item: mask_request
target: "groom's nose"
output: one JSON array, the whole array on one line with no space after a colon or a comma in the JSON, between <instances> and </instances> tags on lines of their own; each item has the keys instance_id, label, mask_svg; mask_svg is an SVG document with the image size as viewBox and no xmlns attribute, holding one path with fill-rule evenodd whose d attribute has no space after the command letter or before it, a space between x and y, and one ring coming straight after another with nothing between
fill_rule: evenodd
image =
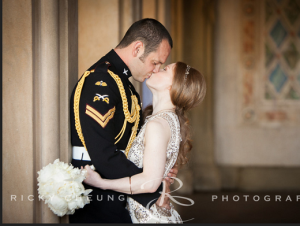
<instances>
[{"instance_id":1,"label":"groom's nose","mask_svg":"<svg viewBox=\"0 0 300 226\"><path fill-rule=\"evenodd\" d=\"M157 73L159 71L160 67L159 63L158 66L157 64L153 70L154 73Z\"/></svg>"}]
</instances>

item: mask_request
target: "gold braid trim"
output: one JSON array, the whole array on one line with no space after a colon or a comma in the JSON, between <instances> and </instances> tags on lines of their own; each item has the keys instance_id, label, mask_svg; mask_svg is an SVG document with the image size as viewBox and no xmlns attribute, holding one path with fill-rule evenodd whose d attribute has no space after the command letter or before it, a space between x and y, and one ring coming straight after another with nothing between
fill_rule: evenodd
<instances>
[{"instance_id":1,"label":"gold braid trim","mask_svg":"<svg viewBox=\"0 0 300 226\"><path fill-rule=\"evenodd\" d=\"M109 121L109 120L113 118L115 111L115 107L114 107L108 111L105 115L102 115L97 111L88 105L87 104L85 113L91 117L97 122L104 128L105 128Z\"/></svg>"},{"instance_id":2,"label":"gold braid trim","mask_svg":"<svg viewBox=\"0 0 300 226\"><path fill-rule=\"evenodd\" d=\"M123 106L123 110L125 117L124 123L122 128L120 132L115 138L116 140L119 136L119 138L115 143L115 144L119 142L123 135L125 131L127 122L131 123L135 122L133 127L132 128L132 132L127 146L125 150L125 154L127 158L127 156L133 141L135 139L140 118L139 112L141 108L140 107L138 103L138 100L136 96L132 94L132 92L130 89L132 96L131 94L132 105L131 114L128 109L128 104L126 95L123 84L121 80L118 75L114 74L112 71L108 70L108 72L116 82L118 86L121 95Z\"/></svg>"},{"instance_id":3,"label":"gold braid trim","mask_svg":"<svg viewBox=\"0 0 300 226\"><path fill-rule=\"evenodd\" d=\"M82 143L86 150L87 150L84 139L82 132L79 115L79 104L81 93L85 78L90 74L90 71L86 71L82 77L80 81L79 81L74 94L74 107L75 125L76 129L79 137Z\"/></svg>"}]
</instances>

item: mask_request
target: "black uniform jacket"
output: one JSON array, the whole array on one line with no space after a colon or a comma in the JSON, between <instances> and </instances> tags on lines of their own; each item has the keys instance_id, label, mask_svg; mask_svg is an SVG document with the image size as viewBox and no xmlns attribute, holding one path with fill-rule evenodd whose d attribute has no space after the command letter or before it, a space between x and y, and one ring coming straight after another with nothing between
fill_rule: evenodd
<instances>
[{"instance_id":1,"label":"black uniform jacket","mask_svg":"<svg viewBox=\"0 0 300 226\"><path fill-rule=\"evenodd\" d=\"M87 70L92 71L94 68L94 72L89 74L85 79L81 93L79 105L79 115L82 132L88 153L92 161L78 160L72 160L72 164L76 167L84 166L87 164L95 166L96 170L103 178L110 179L115 179L132 176L142 172L143 168L138 168L134 163L127 159L126 155L121 151L126 149L134 123L127 122L125 131L123 136L119 142L114 144L117 140L115 138L121 130L125 119L120 91L116 82L108 72L109 69L120 78L124 87L128 104L128 109L131 113L131 91L138 99L140 107L141 105L140 98L134 87L128 79L131 75L130 70L113 49ZM131 219L128 212L125 208L127 195L122 193L109 190L104 190L87 185L83 183L86 189L93 189L93 193L90 193L92 202L81 209L77 209L74 214L69 216L70 223L95 223L108 222L119 223L117 222L131 223ZM77 84L72 93L70 103L71 135L71 142L72 146L83 146L75 127L74 108L74 94ZM162 191L162 183L155 193L135 194L129 196L134 199L146 207L150 201L152 205L160 195L159 191ZM142 113L140 109L140 120L137 135L142 124Z\"/></svg>"}]
</instances>

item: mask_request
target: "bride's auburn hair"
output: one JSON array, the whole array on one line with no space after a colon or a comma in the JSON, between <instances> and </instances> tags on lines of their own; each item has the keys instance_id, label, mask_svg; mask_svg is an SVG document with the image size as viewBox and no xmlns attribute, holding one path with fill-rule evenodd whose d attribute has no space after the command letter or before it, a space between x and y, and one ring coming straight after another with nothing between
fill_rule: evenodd
<instances>
[{"instance_id":1,"label":"bride's auburn hair","mask_svg":"<svg viewBox=\"0 0 300 226\"><path fill-rule=\"evenodd\" d=\"M178 117L180 124L180 129L182 141L181 140L178 156L176 163L180 166L186 164L188 161L187 155L190 151L192 149L191 136L189 121L185 113L202 102L205 96L206 92L206 84L204 76L197 70L191 67L189 70L189 74L185 75L187 67L187 64L180 62L176 62L174 69L174 75L171 89L170 90L170 97L172 102L176 108L175 111ZM145 108L143 112L143 118L145 119L148 115L152 114L153 108L152 104Z\"/></svg>"}]
</instances>

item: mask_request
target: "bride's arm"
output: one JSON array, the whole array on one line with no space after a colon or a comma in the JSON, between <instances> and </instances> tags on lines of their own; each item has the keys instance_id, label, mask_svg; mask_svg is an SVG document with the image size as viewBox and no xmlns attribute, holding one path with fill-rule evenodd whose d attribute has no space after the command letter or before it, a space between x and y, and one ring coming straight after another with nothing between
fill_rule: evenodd
<instances>
[{"instance_id":1,"label":"bride's arm","mask_svg":"<svg viewBox=\"0 0 300 226\"><path fill-rule=\"evenodd\" d=\"M160 185L163 178L165 167L167 146L170 138L170 129L168 123L163 119L157 118L147 123L145 134L145 146L143 162L143 172L135 175L131 177L131 188L132 194L146 193L150 193L155 192ZM117 179L110 180L101 178L99 174L94 171L90 170L89 165L84 168L87 169L88 173L87 178L83 181L86 183L99 188L107 190L112 190L123 193L131 194L130 190L129 177Z\"/></svg>"}]
</instances>

